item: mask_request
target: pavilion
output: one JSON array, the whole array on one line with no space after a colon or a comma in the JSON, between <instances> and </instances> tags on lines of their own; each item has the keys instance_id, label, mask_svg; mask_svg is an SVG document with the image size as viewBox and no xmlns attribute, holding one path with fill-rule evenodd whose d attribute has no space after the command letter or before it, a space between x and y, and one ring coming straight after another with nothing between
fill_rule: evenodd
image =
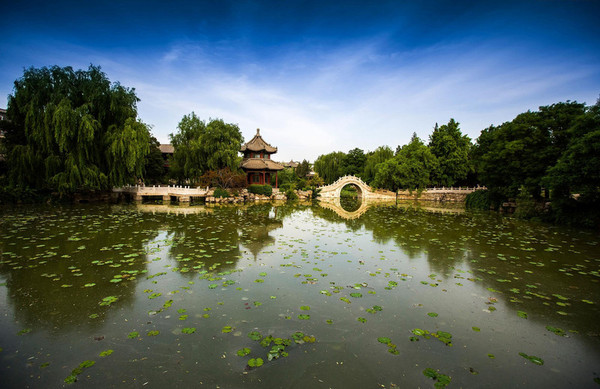
<instances>
[{"instance_id":1,"label":"pavilion","mask_svg":"<svg viewBox=\"0 0 600 389\"><path fill-rule=\"evenodd\" d=\"M257 129L256 135L248 142L242 146L240 151L244 154L241 167L247 175L247 180L248 184L260 184L262 185L270 183L272 175L275 174L275 187L278 187L277 178L277 172L284 169L283 165L271 160L271 154L277 153L277 148L272 146L265 141L260 134L260 129Z\"/></svg>"}]
</instances>

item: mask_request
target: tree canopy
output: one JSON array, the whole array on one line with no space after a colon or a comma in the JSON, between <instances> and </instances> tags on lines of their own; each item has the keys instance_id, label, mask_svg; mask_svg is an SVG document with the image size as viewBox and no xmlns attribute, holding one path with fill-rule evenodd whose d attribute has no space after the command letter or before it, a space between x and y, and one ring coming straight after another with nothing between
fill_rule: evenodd
<instances>
[{"instance_id":1,"label":"tree canopy","mask_svg":"<svg viewBox=\"0 0 600 389\"><path fill-rule=\"evenodd\" d=\"M343 165L346 155L345 153L341 152L332 152L332 153L321 155L315 160L314 165L314 169L324 181L325 184L331 184L340 177L344 175L343 170Z\"/></svg>"},{"instance_id":2,"label":"tree canopy","mask_svg":"<svg viewBox=\"0 0 600 389\"><path fill-rule=\"evenodd\" d=\"M432 133L429 138L429 148L433 154L437 157L440 167L432 179L434 184L440 186L452 186L456 183L466 178L470 170L469 153L471 146L471 141L469 137L462 134L458 123L452 118L448 123L439 127L436 125Z\"/></svg>"},{"instance_id":3,"label":"tree canopy","mask_svg":"<svg viewBox=\"0 0 600 389\"><path fill-rule=\"evenodd\" d=\"M184 116L178 125L178 131L174 134L170 134L171 142L175 150L171 167L171 175L181 182L188 181L196 183L205 172L228 168L232 171L238 171L241 158L238 154L244 139L237 124L227 124L221 119L209 119L208 123L199 119L194 112L190 114Z\"/></svg>"},{"instance_id":4,"label":"tree canopy","mask_svg":"<svg viewBox=\"0 0 600 389\"><path fill-rule=\"evenodd\" d=\"M372 183L376 187L395 191L399 189L423 189L430 185L432 177L436 175L439 167L437 159L426 145L418 138L416 134L413 134L410 143L401 147L394 157L382 163L378 164L378 170Z\"/></svg>"},{"instance_id":5,"label":"tree canopy","mask_svg":"<svg viewBox=\"0 0 600 389\"><path fill-rule=\"evenodd\" d=\"M296 173L299 178L306 178L306 176L310 173L311 169L310 164L305 158L297 167L296 169Z\"/></svg>"},{"instance_id":6,"label":"tree canopy","mask_svg":"<svg viewBox=\"0 0 600 389\"><path fill-rule=\"evenodd\" d=\"M99 67L91 65L87 70L74 70L70 67L30 68L25 70L23 76L14 82L14 91L8 98L7 116L10 122L6 132L6 143L8 154L9 183L13 186L55 191L64 194L93 190L105 190L115 186L133 183L142 176L146 156L149 152L150 135L148 126L137 119L137 97L133 89L124 87L117 82L111 83Z\"/></svg>"},{"instance_id":7,"label":"tree canopy","mask_svg":"<svg viewBox=\"0 0 600 389\"><path fill-rule=\"evenodd\" d=\"M370 183L373 181L378 170L378 165L394 157L394 151L388 146L380 146L374 151L367 154L363 173L362 178L365 182Z\"/></svg>"},{"instance_id":8,"label":"tree canopy","mask_svg":"<svg viewBox=\"0 0 600 389\"><path fill-rule=\"evenodd\" d=\"M347 153L343 159L341 168L343 175L347 175L362 176L364 170L364 166L366 161L366 157L363 150L359 148L354 148Z\"/></svg>"},{"instance_id":9,"label":"tree canopy","mask_svg":"<svg viewBox=\"0 0 600 389\"><path fill-rule=\"evenodd\" d=\"M520 114L511 121L503 123L499 126L492 126L482 131L478 139L474 152L476 166L480 181L487 186L499 197L508 198L517 196L521 187L535 197L541 196L542 182L548 169L555 165L567 146L577 134L569 131L579 117L583 116L586 112L586 105L575 102L566 102L544 107L534 113L530 111Z\"/></svg>"}]
</instances>

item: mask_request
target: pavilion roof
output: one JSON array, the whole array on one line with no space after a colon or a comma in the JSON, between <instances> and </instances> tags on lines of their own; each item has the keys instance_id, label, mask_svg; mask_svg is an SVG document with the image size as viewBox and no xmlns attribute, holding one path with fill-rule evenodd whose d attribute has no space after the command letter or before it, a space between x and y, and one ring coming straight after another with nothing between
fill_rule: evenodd
<instances>
[{"instance_id":1,"label":"pavilion roof","mask_svg":"<svg viewBox=\"0 0 600 389\"><path fill-rule=\"evenodd\" d=\"M265 151L268 153L277 153L277 148L272 146L265 141L260 134L260 129L257 129L256 135L248 142L241 147L241 153L247 150L256 152L261 151Z\"/></svg>"},{"instance_id":2,"label":"pavilion roof","mask_svg":"<svg viewBox=\"0 0 600 389\"><path fill-rule=\"evenodd\" d=\"M254 170L270 170L275 171L282 170L285 168L278 163L268 159L254 158L248 158L243 160L241 166L243 169Z\"/></svg>"}]
</instances>

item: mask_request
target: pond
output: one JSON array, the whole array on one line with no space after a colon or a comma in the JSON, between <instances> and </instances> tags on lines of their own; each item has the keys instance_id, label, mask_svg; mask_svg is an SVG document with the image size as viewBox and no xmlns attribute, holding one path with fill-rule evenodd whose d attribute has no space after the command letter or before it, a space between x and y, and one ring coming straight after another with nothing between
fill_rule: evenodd
<instances>
[{"instance_id":1,"label":"pond","mask_svg":"<svg viewBox=\"0 0 600 389\"><path fill-rule=\"evenodd\" d=\"M0 375L3 388L85 387L90 388L123 387L319 388L424 387L531 388L597 387L600 380L600 236L596 231L574 230L526 222L487 213L470 213L460 209L426 209L414 204L350 204L276 204L233 206L94 205L9 207L0 210Z\"/></svg>"}]
</instances>

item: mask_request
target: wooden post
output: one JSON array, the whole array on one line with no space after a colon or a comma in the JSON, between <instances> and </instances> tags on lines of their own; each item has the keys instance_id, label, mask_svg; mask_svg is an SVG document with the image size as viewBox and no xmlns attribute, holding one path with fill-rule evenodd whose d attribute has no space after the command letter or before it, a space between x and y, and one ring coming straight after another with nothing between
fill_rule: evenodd
<instances>
[{"instance_id":1,"label":"wooden post","mask_svg":"<svg viewBox=\"0 0 600 389\"><path fill-rule=\"evenodd\" d=\"M276 171L276 188L278 188L278 171Z\"/></svg>"}]
</instances>

